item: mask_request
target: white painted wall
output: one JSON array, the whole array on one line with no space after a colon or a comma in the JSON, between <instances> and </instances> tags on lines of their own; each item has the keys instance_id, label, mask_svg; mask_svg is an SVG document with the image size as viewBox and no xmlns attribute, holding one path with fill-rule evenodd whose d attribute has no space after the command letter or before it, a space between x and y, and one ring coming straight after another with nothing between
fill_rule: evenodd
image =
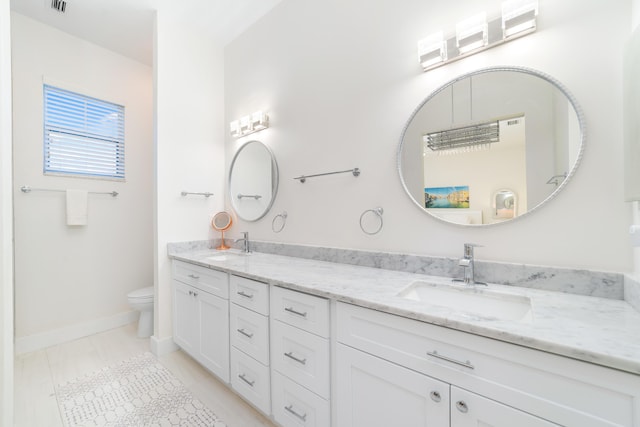
<instances>
[{"instance_id":1,"label":"white painted wall","mask_svg":"<svg viewBox=\"0 0 640 427\"><path fill-rule=\"evenodd\" d=\"M12 243L13 239L12 216L12 165L11 158L12 146L11 59L10 4L9 0L0 0L0 426L13 426L13 386L14 338L13 327L14 323L13 314L13 256Z\"/></svg>"},{"instance_id":2,"label":"white painted wall","mask_svg":"<svg viewBox=\"0 0 640 427\"><path fill-rule=\"evenodd\" d=\"M16 282L15 303L17 341L85 324L100 328L99 323L111 318L127 321L132 319L126 296L133 289L151 285L153 279L152 236L152 71L149 67L13 12L12 17L14 120L15 269ZM125 105L125 144L126 182L43 175L42 88L43 78L61 87ZM26 195L19 190L22 185L46 189L78 188L93 191L116 191L120 193L117 199L107 195L88 195L88 226L70 227L65 224L65 194L56 192L33 192Z\"/></svg>"},{"instance_id":3,"label":"white painted wall","mask_svg":"<svg viewBox=\"0 0 640 427\"><path fill-rule=\"evenodd\" d=\"M158 8L155 34L154 73L155 107L155 181L154 222L155 236L154 251L156 299L155 304L155 330L153 342L154 351L162 353L172 334L171 301L171 265L166 248L167 243L202 239L214 236L210 224L211 216L223 208L224 173L223 74L223 51L210 37L195 32L189 21L180 19L175 9L182 7L177 2L161 1ZM200 192L214 192L214 197L191 196L181 197L181 191Z\"/></svg>"},{"instance_id":4,"label":"white painted wall","mask_svg":"<svg viewBox=\"0 0 640 427\"><path fill-rule=\"evenodd\" d=\"M490 14L499 13L501 1L407 1L379 0L373 5L365 0L339 1L285 0L225 49L225 108L226 122L260 108L270 113L271 128L251 137L266 142L275 152L281 171L280 189L272 212L259 222L236 224L235 230L248 230L253 239L458 257L465 241L485 245L476 253L479 259L627 272L631 267L631 253L628 238L629 210L623 199L622 142L622 53L631 23L631 0L604 2L597 0L541 0L537 33L423 74L417 60L416 41L437 30L453 31L457 22L485 8ZM583 108L587 122L587 148L579 170L560 195L530 217L494 227L471 229L437 222L414 207L402 189L396 169L396 149L403 126L414 108L434 89L464 72L493 65L514 65L534 68L553 76L568 87ZM362 234L357 221L364 210L377 206L384 207L384 232L373 237ZM298 175L352 168L361 167L362 176L339 175L309 180L304 185L290 178ZM283 209L289 213L286 229L277 235L271 231L271 218ZM227 160L239 145L227 136Z\"/></svg>"}]
</instances>

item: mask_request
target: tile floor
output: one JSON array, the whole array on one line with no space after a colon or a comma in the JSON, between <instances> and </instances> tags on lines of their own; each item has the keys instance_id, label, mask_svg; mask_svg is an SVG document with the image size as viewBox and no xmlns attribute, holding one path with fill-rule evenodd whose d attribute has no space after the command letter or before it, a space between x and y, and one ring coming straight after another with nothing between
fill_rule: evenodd
<instances>
[{"instance_id":1,"label":"tile floor","mask_svg":"<svg viewBox=\"0 0 640 427\"><path fill-rule=\"evenodd\" d=\"M131 324L126 326L38 351L17 356L15 360L15 427L63 427L54 391L56 385L118 362L149 350L149 339L139 339L136 335L136 324ZM176 351L160 358L160 362L168 369L199 399L230 427L275 427L270 421L251 407L192 359L181 351Z\"/></svg>"}]
</instances>

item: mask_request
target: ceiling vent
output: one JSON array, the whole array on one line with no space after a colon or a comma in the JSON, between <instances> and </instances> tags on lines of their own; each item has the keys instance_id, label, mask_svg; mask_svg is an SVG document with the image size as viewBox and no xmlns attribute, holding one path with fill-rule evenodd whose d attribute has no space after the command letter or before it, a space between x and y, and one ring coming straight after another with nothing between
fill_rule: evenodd
<instances>
[{"instance_id":1,"label":"ceiling vent","mask_svg":"<svg viewBox=\"0 0 640 427\"><path fill-rule=\"evenodd\" d=\"M63 0L51 0L51 8L61 13L65 13L67 4L67 1Z\"/></svg>"}]
</instances>

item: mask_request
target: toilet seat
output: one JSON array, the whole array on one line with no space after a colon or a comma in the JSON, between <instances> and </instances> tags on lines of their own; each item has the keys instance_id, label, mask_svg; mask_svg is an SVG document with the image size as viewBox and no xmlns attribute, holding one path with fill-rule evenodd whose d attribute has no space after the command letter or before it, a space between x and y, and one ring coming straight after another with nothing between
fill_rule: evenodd
<instances>
[{"instance_id":1,"label":"toilet seat","mask_svg":"<svg viewBox=\"0 0 640 427\"><path fill-rule=\"evenodd\" d=\"M142 288L133 291L127 294L128 299L139 303L144 302L152 302L154 295L154 286Z\"/></svg>"}]
</instances>

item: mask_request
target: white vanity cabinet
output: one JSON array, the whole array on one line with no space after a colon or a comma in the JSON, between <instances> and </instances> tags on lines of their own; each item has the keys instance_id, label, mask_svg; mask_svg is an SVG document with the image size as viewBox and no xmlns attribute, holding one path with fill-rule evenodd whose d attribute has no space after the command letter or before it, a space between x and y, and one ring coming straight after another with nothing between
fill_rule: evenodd
<instances>
[{"instance_id":1,"label":"white vanity cabinet","mask_svg":"<svg viewBox=\"0 0 640 427\"><path fill-rule=\"evenodd\" d=\"M330 350L329 337L330 327L329 300L276 286L271 288L271 342L273 417L283 427L297 426L318 427L330 427Z\"/></svg>"},{"instance_id":2,"label":"white vanity cabinet","mask_svg":"<svg viewBox=\"0 0 640 427\"><path fill-rule=\"evenodd\" d=\"M229 382L229 314L228 291L228 274L178 261L173 261L173 320L174 342L201 364L225 382Z\"/></svg>"},{"instance_id":3,"label":"white vanity cabinet","mask_svg":"<svg viewBox=\"0 0 640 427\"><path fill-rule=\"evenodd\" d=\"M511 344L339 302L337 308L336 402L338 427L368 427L396 425L524 427L561 426L591 427L640 425L640 376L627 373Z\"/></svg>"},{"instance_id":4,"label":"white vanity cabinet","mask_svg":"<svg viewBox=\"0 0 640 427\"><path fill-rule=\"evenodd\" d=\"M336 402L338 427L374 427L378 426L429 427L449 426L449 385L424 375L342 344L337 344L337 365L336 370L337 391Z\"/></svg>"},{"instance_id":5,"label":"white vanity cabinet","mask_svg":"<svg viewBox=\"0 0 640 427\"><path fill-rule=\"evenodd\" d=\"M238 393L267 415L271 415L271 389L269 349L269 284L234 275L230 275L230 296L231 302L230 317L231 365L231 385Z\"/></svg>"}]
</instances>

